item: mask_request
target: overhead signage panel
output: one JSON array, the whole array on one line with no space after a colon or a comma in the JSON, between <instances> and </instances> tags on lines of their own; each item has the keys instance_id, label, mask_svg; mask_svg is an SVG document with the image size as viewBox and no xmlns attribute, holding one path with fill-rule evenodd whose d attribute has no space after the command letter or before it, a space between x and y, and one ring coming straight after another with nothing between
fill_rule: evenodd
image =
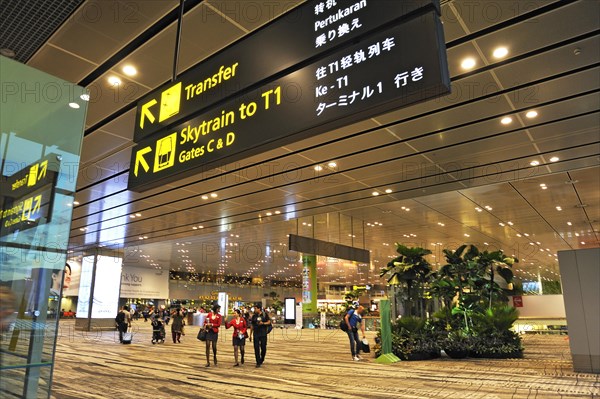
<instances>
[{"instance_id":1,"label":"overhead signage panel","mask_svg":"<svg viewBox=\"0 0 600 399\"><path fill-rule=\"evenodd\" d=\"M432 12L380 33L373 34L355 44L262 87L253 92L225 103L221 107L202 114L140 143L132 150L129 178L129 190L141 191L256 154L413 103L448 93L450 84L447 68L442 26L436 14Z\"/></svg>"},{"instance_id":2,"label":"overhead signage panel","mask_svg":"<svg viewBox=\"0 0 600 399\"><path fill-rule=\"evenodd\" d=\"M174 82L163 85L138 102L134 135L134 141L138 142L154 133L205 110L220 101L287 70L365 35L385 25L426 7L439 10L439 0L310 0L197 65L183 74Z\"/></svg>"},{"instance_id":3,"label":"overhead signage panel","mask_svg":"<svg viewBox=\"0 0 600 399\"><path fill-rule=\"evenodd\" d=\"M50 221L50 209L53 198L59 164L54 153L8 177L2 177L0 184L0 238L18 230L22 231Z\"/></svg>"}]
</instances>

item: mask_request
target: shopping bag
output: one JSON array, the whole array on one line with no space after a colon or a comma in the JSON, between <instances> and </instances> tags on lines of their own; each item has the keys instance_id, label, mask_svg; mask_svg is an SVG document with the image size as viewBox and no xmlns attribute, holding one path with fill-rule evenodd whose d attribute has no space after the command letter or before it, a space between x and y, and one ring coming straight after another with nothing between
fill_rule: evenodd
<instances>
[{"instance_id":1,"label":"shopping bag","mask_svg":"<svg viewBox=\"0 0 600 399\"><path fill-rule=\"evenodd\" d=\"M198 333L197 338L198 340L202 341L206 341L207 332L205 328L201 328Z\"/></svg>"},{"instance_id":2,"label":"shopping bag","mask_svg":"<svg viewBox=\"0 0 600 399\"><path fill-rule=\"evenodd\" d=\"M367 339L363 339L361 342L361 351L364 353L370 353L370 349L368 340Z\"/></svg>"}]
</instances>

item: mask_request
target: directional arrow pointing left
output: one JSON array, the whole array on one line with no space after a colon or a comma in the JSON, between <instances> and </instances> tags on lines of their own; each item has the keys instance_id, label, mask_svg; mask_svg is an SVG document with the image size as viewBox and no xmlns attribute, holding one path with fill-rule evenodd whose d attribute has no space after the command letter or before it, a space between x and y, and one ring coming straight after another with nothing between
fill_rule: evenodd
<instances>
[{"instance_id":1,"label":"directional arrow pointing left","mask_svg":"<svg viewBox=\"0 0 600 399\"><path fill-rule=\"evenodd\" d=\"M155 116L150 112L149 108L158 103L156 99L152 99L152 100L142 106L142 108L140 118L140 128L143 129L144 127L144 121L147 117L151 124L155 121Z\"/></svg>"},{"instance_id":2,"label":"directional arrow pointing left","mask_svg":"<svg viewBox=\"0 0 600 399\"><path fill-rule=\"evenodd\" d=\"M143 156L148 153L152 151L152 148L149 146L137 151L136 155L134 171L134 175L137 177L138 175L139 167L140 163L146 173L150 169L149 165L146 161Z\"/></svg>"}]
</instances>

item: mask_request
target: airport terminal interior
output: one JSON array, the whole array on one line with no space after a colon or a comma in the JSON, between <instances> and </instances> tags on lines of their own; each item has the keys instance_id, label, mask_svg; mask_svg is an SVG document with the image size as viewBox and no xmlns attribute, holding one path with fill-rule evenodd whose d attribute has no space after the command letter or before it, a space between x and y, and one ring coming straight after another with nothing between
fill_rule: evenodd
<instances>
[{"instance_id":1,"label":"airport terminal interior","mask_svg":"<svg viewBox=\"0 0 600 399\"><path fill-rule=\"evenodd\" d=\"M574 326L587 323L597 333L600 277L571 279L568 254L593 251L597 263L600 241L600 0L73 0L33 1L5 0L0 9L2 101L0 222L0 396L8 398L226 398L242 396L256 398L600 398L600 344L590 342L592 372L583 372L572 342ZM427 250L424 256L434 273L449 262L445 250L455 251L463 245L490 253L501 250L512 277L499 288L520 314L512 329L522 339L522 357L451 359L444 352L432 359L384 363L377 361L386 335L382 313L394 324L413 310L429 320L443 304L431 298L429 282L414 303L401 300L401 284L383 272L398 255L397 245ZM205 343L197 340L197 314L218 302L230 321L235 308L265 306L274 319L264 366L255 368L253 342L247 342L246 364L234 367L231 329L220 328L217 367L205 368ZM370 351L353 360L346 333L338 327L348 307L362 305ZM151 321L156 310L188 309L182 342L175 344L167 324L165 342L154 343ZM131 345L121 345L113 320L123 304L135 311ZM581 296L585 311L572 320L573 298Z\"/></svg>"}]
</instances>

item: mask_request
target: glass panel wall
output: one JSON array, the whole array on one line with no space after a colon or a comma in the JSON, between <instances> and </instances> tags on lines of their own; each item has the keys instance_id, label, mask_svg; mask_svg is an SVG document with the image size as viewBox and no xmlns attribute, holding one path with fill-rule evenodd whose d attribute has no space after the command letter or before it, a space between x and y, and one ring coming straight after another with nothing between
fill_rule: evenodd
<instances>
[{"instance_id":1,"label":"glass panel wall","mask_svg":"<svg viewBox=\"0 0 600 399\"><path fill-rule=\"evenodd\" d=\"M66 256L87 102L85 89L46 74L4 57L0 57L1 100L0 119L0 373L0 397L46 398L50 396L53 363L63 282L69 280L70 271L66 264Z\"/></svg>"}]
</instances>

